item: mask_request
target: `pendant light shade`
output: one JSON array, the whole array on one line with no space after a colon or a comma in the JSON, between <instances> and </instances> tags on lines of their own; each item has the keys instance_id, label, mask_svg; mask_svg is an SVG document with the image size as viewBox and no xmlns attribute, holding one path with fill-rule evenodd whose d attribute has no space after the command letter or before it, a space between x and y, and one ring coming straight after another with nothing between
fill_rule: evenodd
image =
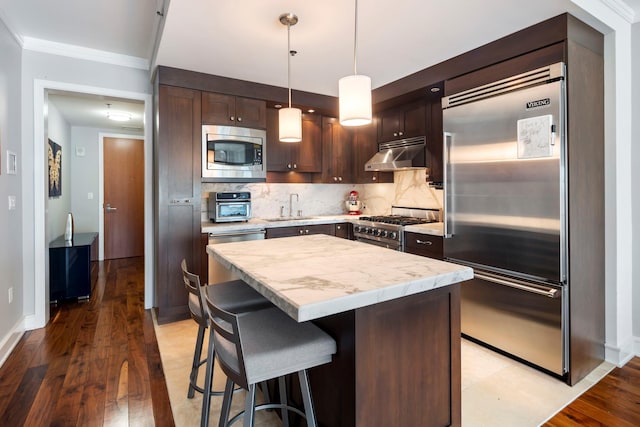
<instances>
[{"instance_id":1,"label":"pendant light shade","mask_svg":"<svg viewBox=\"0 0 640 427\"><path fill-rule=\"evenodd\" d=\"M279 19L282 24L287 26L287 59L288 99L289 104L288 108L281 108L279 111L279 140L282 142L300 142L302 139L302 112L299 108L291 108L290 58L296 53L290 49L290 27L298 22L298 18L295 14L289 13L281 14Z\"/></svg>"},{"instance_id":2,"label":"pendant light shade","mask_svg":"<svg viewBox=\"0 0 640 427\"><path fill-rule=\"evenodd\" d=\"M300 142L302 139L302 111L297 108L281 108L279 111L279 140L282 142Z\"/></svg>"},{"instance_id":3,"label":"pendant light shade","mask_svg":"<svg viewBox=\"0 0 640 427\"><path fill-rule=\"evenodd\" d=\"M372 116L371 79L367 76L357 74L357 29L358 7L358 0L355 0L355 5L354 46L354 71L353 75L341 78L339 81L339 120L341 125L346 126L361 126L371 123Z\"/></svg>"},{"instance_id":4,"label":"pendant light shade","mask_svg":"<svg viewBox=\"0 0 640 427\"><path fill-rule=\"evenodd\" d=\"M342 126L359 126L371 123L372 118L371 80L368 76L362 75L353 75L344 77L339 80L339 119Z\"/></svg>"}]
</instances>

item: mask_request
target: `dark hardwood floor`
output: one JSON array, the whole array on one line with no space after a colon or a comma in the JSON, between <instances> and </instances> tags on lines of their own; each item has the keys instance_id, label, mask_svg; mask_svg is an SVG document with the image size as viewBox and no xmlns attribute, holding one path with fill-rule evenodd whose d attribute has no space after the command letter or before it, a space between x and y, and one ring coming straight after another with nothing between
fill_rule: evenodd
<instances>
[{"instance_id":1,"label":"dark hardwood floor","mask_svg":"<svg viewBox=\"0 0 640 427\"><path fill-rule=\"evenodd\" d=\"M150 310L144 310L144 258L131 258L94 263L92 272L97 275L90 300L83 302L66 302L51 308L51 320L45 328L26 332L0 370L0 426L99 426L104 425L173 426L174 422Z\"/></svg>"},{"instance_id":2,"label":"dark hardwood floor","mask_svg":"<svg viewBox=\"0 0 640 427\"><path fill-rule=\"evenodd\" d=\"M603 379L588 390L546 423L545 427L590 426L601 426L634 427L640 426L640 358L636 357L621 368L616 368Z\"/></svg>"},{"instance_id":3,"label":"dark hardwood floor","mask_svg":"<svg viewBox=\"0 0 640 427\"><path fill-rule=\"evenodd\" d=\"M26 332L0 370L0 426L98 426L107 425L173 426L174 422L150 311L144 309L144 267L142 257L102 262L94 266L97 277L90 300L86 302L67 302L51 308L51 322L45 328ZM622 368L617 368L546 423L546 427L589 426L640 426L640 358L636 357Z\"/></svg>"}]
</instances>

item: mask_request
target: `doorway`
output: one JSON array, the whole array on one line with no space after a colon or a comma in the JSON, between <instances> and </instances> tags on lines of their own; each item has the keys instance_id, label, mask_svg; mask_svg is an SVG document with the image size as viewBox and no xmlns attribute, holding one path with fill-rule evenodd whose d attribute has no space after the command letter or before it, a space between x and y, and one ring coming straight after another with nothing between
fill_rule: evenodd
<instances>
[{"instance_id":1,"label":"doorway","mask_svg":"<svg viewBox=\"0 0 640 427\"><path fill-rule=\"evenodd\" d=\"M44 80L34 79L33 96L34 104L33 127L34 131L33 146L33 223L32 234L27 232L27 239L32 239L34 252L28 267L24 270L30 273L24 280L34 282L31 295L25 293L25 299L33 302L33 314L25 315L24 328L29 330L44 327L49 319L48 241L46 243L46 198L45 153L43 141L46 141L46 120L45 111L47 93L51 90L67 91L84 94L140 101L144 103L144 122L148 124L152 122L152 97L149 93L125 91L100 87ZM153 220L152 213L153 193L152 156L152 126L144 126L144 188L145 292L145 309L152 308L154 300L153 277Z\"/></svg>"},{"instance_id":2,"label":"doorway","mask_svg":"<svg viewBox=\"0 0 640 427\"><path fill-rule=\"evenodd\" d=\"M117 137L102 137L103 165L103 195L104 259L111 259L139 257L144 255L144 140L135 138Z\"/></svg>"}]
</instances>

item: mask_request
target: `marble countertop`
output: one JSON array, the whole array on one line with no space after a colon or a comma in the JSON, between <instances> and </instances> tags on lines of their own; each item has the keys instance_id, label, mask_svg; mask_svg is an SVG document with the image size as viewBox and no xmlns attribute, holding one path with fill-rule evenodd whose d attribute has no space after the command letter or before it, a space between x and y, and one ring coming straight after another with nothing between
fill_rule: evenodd
<instances>
[{"instance_id":1,"label":"marble countertop","mask_svg":"<svg viewBox=\"0 0 640 427\"><path fill-rule=\"evenodd\" d=\"M206 233L219 234L234 231L250 231L270 228L290 226L305 225L322 224L344 222L351 222L358 219L358 216L344 215L325 215L323 216L308 216L300 218L296 217L288 218L281 218L265 219L255 218L245 222L214 223L207 221L201 223L201 229L202 233ZM404 230L418 233L443 236L443 222L419 225L405 226Z\"/></svg>"},{"instance_id":2,"label":"marble countertop","mask_svg":"<svg viewBox=\"0 0 640 427\"><path fill-rule=\"evenodd\" d=\"M418 225L413 225L405 226L404 229L405 231L410 232L422 234L426 234L438 236L444 236L444 222L437 222L435 223L424 224Z\"/></svg>"},{"instance_id":3,"label":"marble countertop","mask_svg":"<svg viewBox=\"0 0 640 427\"><path fill-rule=\"evenodd\" d=\"M310 235L282 238L208 245L207 252L257 290L297 321L307 321L446 286L473 278L473 269L463 266L326 235Z\"/></svg>"}]
</instances>

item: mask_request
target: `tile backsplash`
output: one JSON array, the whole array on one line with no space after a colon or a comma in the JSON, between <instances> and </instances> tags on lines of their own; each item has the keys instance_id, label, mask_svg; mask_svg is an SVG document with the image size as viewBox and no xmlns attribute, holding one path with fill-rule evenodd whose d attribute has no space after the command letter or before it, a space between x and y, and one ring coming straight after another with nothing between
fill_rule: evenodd
<instances>
[{"instance_id":1,"label":"tile backsplash","mask_svg":"<svg viewBox=\"0 0 640 427\"><path fill-rule=\"evenodd\" d=\"M298 201L294 196L291 211L295 216L300 210L302 216L339 215L347 213L345 203L351 190L357 190L364 205L363 214L370 215L390 214L391 205L427 208L441 208L443 191L431 189L425 181L424 170L394 171L394 183L380 184L296 184L270 183L202 183L202 221L208 221L207 204L209 192L236 191L250 191L252 196L253 218L270 218L279 217L283 205L285 217L289 212L290 194L298 194Z\"/></svg>"}]
</instances>

